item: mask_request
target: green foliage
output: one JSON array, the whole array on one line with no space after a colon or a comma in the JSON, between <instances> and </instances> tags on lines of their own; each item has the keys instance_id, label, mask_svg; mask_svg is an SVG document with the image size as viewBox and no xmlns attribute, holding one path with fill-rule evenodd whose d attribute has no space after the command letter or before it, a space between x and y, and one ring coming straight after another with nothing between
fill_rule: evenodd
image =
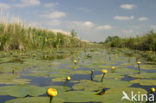
<instances>
[{"instance_id":1,"label":"green foliage","mask_svg":"<svg viewBox=\"0 0 156 103\"><path fill-rule=\"evenodd\" d=\"M134 83L139 83L141 85L148 86L152 86L150 85L155 86L156 84L156 80L144 80L146 79L142 80L138 79L140 80L133 80L129 82Z\"/></svg>"},{"instance_id":2,"label":"green foliage","mask_svg":"<svg viewBox=\"0 0 156 103\"><path fill-rule=\"evenodd\" d=\"M82 41L78 38L77 37L76 32L73 30L72 29L71 35L66 34L58 32L59 33L55 33L49 30L36 28L32 27L27 27L24 25L15 23L9 24L1 23L0 26L0 50L14 50L16 49L21 50L33 48L34 49L39 48L37 49L50 48L55 48L72 47L80 47L85 46L90 44L88 42Z\"/></svg>"},{"instance_id":3,"label":"green foliage","mask_svg":"<svg viewBox=\"0 0 156 103\"><path fill-rule=\"evenodd\" d=\"M49 103L49 97L30 97L26 98L21 98L15 99L8 101L4 102L7 103ZM63 100L64 99L60 99L56 97L56 98L53 99L53 103L64 103Z\"/></svg>"},{"instance_id":4,"label":"green foliage","mask_svg":"<svg viewBox=\"0 0 156 103\"><path fill-rule=\"evenodd\" d=\"M117 36L108 36L108 37L103 44L107 45L105 46L114 47L121 47L119 48L123 47L122 48L124 47L133 49L142 50L149 50L156 51L156 33L153 31L151 31L146 34L142 36L138 36L135 38L129 37L131 38L121 38Z\"/></svg>"},{"instance_id":5,"label":"green foliage","mask_svg":"<svg viewBox=\"0 0 156 103\"><path fill-rule=\"evenodd\" d=\"M34 86L24 85L21 85L17 86L8 86L0 87L0 95L9 95L14 97L18 97L33 96L38 96L46 93L46 89L41 87Z\"/></svg>"}]
</instances>

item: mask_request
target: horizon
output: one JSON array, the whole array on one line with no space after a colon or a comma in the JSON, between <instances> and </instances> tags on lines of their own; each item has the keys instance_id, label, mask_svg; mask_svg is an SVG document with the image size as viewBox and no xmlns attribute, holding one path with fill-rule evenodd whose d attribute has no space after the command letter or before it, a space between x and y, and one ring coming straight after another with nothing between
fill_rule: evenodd
<instances>
[{"instance_id":1,"label":"horizon","mask_svg":"<svg viewBox=\"0 0 156 103\"><path fill-rule=\"evenodd\" d=\"M156 8L155 6L156 2L155 0L97 0L99 1L91 0L84 0L74 1L70 0L66 1L56 0L51 1L49 0L26 0L28 1L22 0L5 0L7 1L0 0L0 8L5 11L6 11L12 16L19 16L22 21L27 24L30 24L36 27L49 28L47 29L58 30L68 32L70 32L73 28L77 33L78 35L81 39L91 41L95 41L100 42L98 41L103 41L109 36L114 36L116 35L122 37L134 37L137 35L142 35L151 30L152 30L156 31L156 16L155 12Z\"/></svg>"}]
</instances>

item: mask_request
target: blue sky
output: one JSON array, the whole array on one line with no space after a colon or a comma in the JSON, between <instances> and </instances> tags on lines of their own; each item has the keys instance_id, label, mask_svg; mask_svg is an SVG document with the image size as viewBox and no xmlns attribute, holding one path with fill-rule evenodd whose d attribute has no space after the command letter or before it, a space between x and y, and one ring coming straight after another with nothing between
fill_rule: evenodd
<instances>
[{"instance_id":1,"label":"blue sky","mask_svg":"<svg viewBox=\"0 0 156 103\"><path fill-rule=\"evenodd\" d=\"M134 37L137 35L142 35L149 31L153 29L154 30L156 31L156 0L0 0L0 7L2 10L4 16L4 12L9 14L9 18L12 18L13 16L17 17L19 16L22 21L27 24L50 29L57 31L64 31L69 32L73 29L75 30L80 38L83 39L91 41L103 41L105 40L107 36L112 36L117 35L123 37Z\"/></svg>"}]
</instances>

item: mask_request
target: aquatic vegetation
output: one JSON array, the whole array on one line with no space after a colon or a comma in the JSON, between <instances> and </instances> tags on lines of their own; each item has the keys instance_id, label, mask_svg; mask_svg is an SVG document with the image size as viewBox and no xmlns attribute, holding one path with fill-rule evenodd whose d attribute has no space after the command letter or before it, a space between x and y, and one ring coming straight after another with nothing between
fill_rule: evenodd
<instances>
[{"instance_id":1,"label":"aquatic vegetation","mask_svg":"<svg viewBox=\"0 0 156 103\"><path fill-rule=\"evenodd\" d=\"M19 76L18 75L10 74L0 74L1 75L0 78L0 84L27 84L32 80L27 79L23 79L19 78Z\"/></svg>"},{"instance_id":2,"label":"aquatic vegetation","mask_svg":"<svg viewBox=\"0 0 156 103\"><path fill-rule=\"evenodd\" d=\"M79 84L75 84L75 85L71 87L75 90L79 90L90 91L98 90L104 88L104 85L98 82L96 82L88 80L80 80L80 83Z\"/></svg>"},{"instance_id":3,"label":"aquatic vegetation","mask_svg":"<svg viewBox=\"0 0 156 103\"><path fill-rule=\"evenodd\" d=\"M105 79L120 79L124 78L124 75L117 73L110 73L106 75L105 74ZM95 75L95 80L99 80L103 74L101 75Z\"/></svg>"},{"instance_id":4,"label":"aquatic vegetation","mask_svg":"<svg viewBox=\"0 0 156 103\"><path fill-rule=\"evenodd\" d=\"M77 60L75 60L73 61L75 65L77 64Z\"/></svg>"},{"instance_id":5,"label":"aquatic vegetation","mask_svg":"<svg viewBox=\"0 0 156 103\"><path fill-rule=\"evenodd\" d=\"M66 78L62 77L58 78L56 78L52 79L52 82L62 82L66 80Z\"/></svg>"},{"instance_id":6,"label":"aquatic vegetation","mask_svg":"<svg viewBox=\"0 0 156 103\"><path fill-rule=\"evenodd\" d=\"M139 61L137 62L138 66L138 70L139 72L138 73L142 72L140 70L140 66L141 62Z\"/></svg>"},{"instance_id":7,"label":"aquatic vegetation","mask_svg":"<svg viewBox=\"0 0 156 103\"><path fill-rule=\"evenodd\" d=\"M105 70L102 70L103 75L102 76L101 81L102 83L105 75L108 71L104 69Z\"/></svg>"},{"instance_id":8,"label":"aquatic vegetation","mask_svg":"<svg viewBox=\"0 0 156 103\"><path fill-rule=\"evenodd\" d=\"M114 66L111 68L112 70L116 69Z\"/></svg>"},{"instance_id":9,"label":"aquatic vegetation","mask_svg":"<svg viewBox=\"0 0 156 103\"><path fill-rule=\"evenodd\" d=\"M140 80L133 80L129 82L134 83L139 83L141 85L148 86L152 86L156 85L156 80L142 80L138 79Z\"/></svg>"},{"instance_id":10,"label":"aquatic vegetation","mask_svg":"<svg viewBox=\"0 0 156 103\"><path fill-rule=\"evenodd\" d=\"M1 67L0 68L0 84L2 84L0 88L0 95L7 95L12 96L18 98L11 100L5 102L8 103L49 103L49 97L42 97L47 95L45 94L49 88L55 88L58 93L56 97L50 100L55 103L74 102L95 102L108 103L114 103L117 101L121 101L122 93L123 90L130 95L132 89L136 94L139 90L142 93L148 93L143 89L141 89L141 85L146 86L155 87L155 65L147 64L146 60L138 59L145 63L141 65L141 69L147 69L142 71L141 75L137 73L136 57L131 58L131 62L128 62L128 57L125 57L122 50L110 50L100 49L86 49L86 53L82 50L80 53L78 49L68 49L70 50L65 49L63 50L58 48L53 50L43 50L19 52L13 51L11 52L12 56L10 57L10 53L6 54L9 56L0 58ZM9 62L15 54L17 55L22 52L21 57L24 63L13 62ZM139 82L138 88L132 88L130 87ZM85 55L90 54L92 57L91 59L87 59ZM65 54L70 54L67 58L60 57ZM15 85L6 86L3 84L15 84ZM50 59L56 54L60 59L54 56L54 59ZM129 101L124 100L121 102L129 103ZM42 59L42 56L47 56L46 59ZM119 58L115 60L115 54ZM75 66L74 60L78 63ZM111 73L111 70L115 70L115 72ZM100 82L102 78L103 76L103 82ZM111 61L109 61L109 57L111 57ZM18 85L20 81L22 85ZM28 80L27 83L24 79ZM91 52L93 50L97 52ZM71 55L70 52L74 52ZM154 72L152 73L146 73L148 72ZM18 91L16 93L13 91ZM14 70L14 73L11 71ZM2 52L0 55L4 53ZM69 80L70 82L68 86ZM32 55L35 54L35 56ZM77 58L80 57L80 59ZM62 85L65 84L65 86ZM147 89L150 90L150 88Z\"/></svg>"},{"instance_id":11,"label":"aquatic vegetation","mask_svg":"<svg viewBox=\"0 0 156 103\"><path fill-rule=\"evenodd\" d=\"M77 66L74 65L73 68L75 71L77 68Z\"/></svg>"},{"instance_id":12,"label":"aquatic vegetation","mask_svg":"<svg viewBox=\"0 0 156 103\"><path fill-rule=\"evenodd\" d=\"M20 85L16 86L8 86L0 87L0 95L9 95L14 97L18 97L33 96L38 96L44 94L46 91L46 89L42 87L27 85Z\"/></svg>"},{"instance_id":13,"label":"aquatic vegetation","mask_svg":"<svg viewBox=\"0 0 156 103\"><path fill-rule=\"evenodd\" d=\"M111 79L103 79L105 80L101 83L102 82L96 82L88 80L80 80L80 83L74 85L71 87L75 90L82 90L89 91L100 90L104 88L116 88L117 87L124 88L129 86L133 84L132 83L124 81L117 80Z\"/></svg>"},{"instance_id":14,"label":"aquatic vegetation","mask_svg":"<svg viewBox=\"0 0 156 103\"><path fill-rule=\"evenodd\" d=\"M117 103L115 102L120 101L121 103L121 97L123 96L122 92L124 89L126 93L130 94L132 90L133 91L134 91L135 94L139 92L140 91L141 93L145 93L145 94L148 92L143 89L139 88L115 88L113 89L108 89L104 95L96 95L96 92L84 91L86 92L80 91L71 91L64 94L67 96L64 96L65 101L68 102L92 102L90 101L95 102L108 103L109 100L109 103ZM122 101L124 103L131 103L131 101L125 100ZM73 98L68 98L71 97Z\"/></svg>"},{"instance_id":15,"label":"aquatic vegetation","mask_svg":"<svg viewBox=\"0 0 156 103\"><path fill-rule=\"evenodd\" d=\"M45 29L37 28L33 27L29 27L25 25L23 24L25 23L12 23L4 22L6 23L1 22L0 25L1 38L0 40L1 44L0 46L0 50L6 50L4 51L13 50L20 50L37 49L54 48L58 49L59 48L63 48L67 47L68 48L81 47L85 47L91 45L89 42L83 41L79 39L76 35L74 37L73 35L73 31L72 29L71 35L67 35L63 33L59 32L58 33L54 33L53 31Z\"/></svg>"},{"instance_id":16,"label":"aquatic vegetation","mask_svg":"<svg viewBox=\"0 0 156 103\"><path fill-rule=\"evenodd\" d=\"M136 63L139 65L142 63L139 61Z\"/></svg>"},{"instance_id":17,"label":"aquatic vegetation","mask_svg":"<svg viewBox=\"0 0 156 103\"><path fill-rule=\"evenodd\" d=\"M55 103L72 102L96 102L107 103L109 100L109 103L115 103L117 101L121 101L121 97L123 96L122 93L123 89L127 94L130 94L132 90L133 92L134 90L134 94L137 94L139 92L146 94L148 92L143 89L139 88L113 88L115 89L111 89L107 90L105 94L103 95L96 95L96 92L84 91L86 92L82 91L74 91L66 92L62 95L63 94L58 95L53 101ZM47 97L29 97L25 98L20 98L7 101L6 103L47 103L49 102L49 98ZM121 102L127 103L131 103L131 101L124 100Z\"/></svg>"},{"instance_id":18,"label":"aquatic vegetation","mask_svg":"<svg viewBox=\"0 0 156 103\"><path fill-rule=\"evenodd\" d=\"M53 88L49 88L47 91L48 96L50 96L50 100L49 103L52 103L53 97L57 96L57 90Z\"/></svg>"},{"instance_id":19,"label":"aquatic vegetation","mask_svg":"<svg viewBox=\"0 0 156 103\"><path fill-rule=\"evenodd\" d=\"M149 65L150 64L148 64L141 65L141 68L147 70L156 70L156 65L151 65L153 64Z\"/></svg>"},{"instance_id":20,"label":"aquatic vegetation","mask_svg":"<svg viewBox=\"0 0 156 103\"><path fill-rule=\"evenodd\" d=\"M152 88L150 89L152 93L155 93L156 92L155 88Z\"/></svg>"},{"instance_id":21,"label":"aquatic vegetation","mask_svg":"<svg viewBox=\"0 0 156 103\"><path fill-rule=\"evenodd\" d=\"M56 71L58 72L54 74L49 75L51 76L49 77L66 77L70 75L78 74L82 74L80 75L85 74L90 74L90 71L78 70L73 71L69 69L60 69ZM58 74L57 75L57 73L58 73ZM59 74L61 75L58 75Z\"/></svg>"},{"instance_id":22,"label":"aquatic vegetation","mask_svg":"<svg viewBox=\"0 0 156 103\"><path fill-rule=\"evenodd\" d=\"M23 57L14 57L8 62L15 63L23 63L24 62L22 58Z\"/></svg>"},{"instance_id":23,"label":"aquatic vegetation","mask_svg":"<svg viewBox=\"0 0 156 103\"><path fill-rule=\"evenodd\" d=\"M91 80L93 80L94 74L93 74L95 70L91 70Z\"/></svg>"},{"instance_id":24,"label":"aquatic vegetation","mask_svg":"<svg viewBox=\"0 0 156 103\"><path fill-rule=\"evenodd\" d=\"M153 79L151 78L155 79L156 77L156 73L142 73L140 74L132 74L128 75L131 77L138 78L146 78Z\"/></svg>"},{"instance_id":25,"label":"aquatic vegetation","mask_svg":"<svg viewBox=\"0 0 156 103\"><path fill-rule=\"evenodd\" d=\"M52 97L57 96L57 90L53 88L49 88L47 91L47 94L50 96L54 96Z\"/></svg>"},{"instance_id":26,"label":"aquatic vegetation","mask_svg":"<svg viewBox=\"0 0 156 103\"><path fill-rule=\"evenodd\" d=\"M111 69L111 73L115 73L116 72L116 68L113 66Z\"/></svg>"},{"instance_id":27,"label":"aquatic vegetation","mask_svg":"<svg viewBox=\"0 0 156 103\"><path fill-rule=\"evenodd\" d=\"M28 97L26 98L19 98L7 101L4 103L49 103L49 98L47 97ZM56 98L52 101L55 103L64 103L64 100L59 98Z\"/></svg>"},{"instance_id":28,"label":"aquatic vegetation","mask_svg":"<svg viewBox=\"0 0 156 103\"><path fill-rule=\"evenodd\" d=\"M67 75L66 80L64 83L64 87L67 83L68 82L72 79L70 78L72 77L68 76Z\"/></svg>"}]
</instances>

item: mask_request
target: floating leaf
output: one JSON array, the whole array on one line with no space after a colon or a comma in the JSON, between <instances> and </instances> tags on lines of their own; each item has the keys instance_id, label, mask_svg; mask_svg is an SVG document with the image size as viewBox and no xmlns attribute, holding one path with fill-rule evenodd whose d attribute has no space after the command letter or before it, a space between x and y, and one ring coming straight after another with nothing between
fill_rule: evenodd
<instances>
[{"instance_id":1,"label":"floating leaf","mask_svg":"<svg viewBox=\"0 0 156 103\"><path fill-rule=\"evenodd\" d=\"M104 78L115 79L119 79L124 78L124 76L118 73L110 73L106 74ZM96 75L95 78L96 80L100 80L103 74L99 75Z\"/></svg>"},{"instance_id":2,"label":"floating leaf","mask_svg":"<svg viewBox=\"0 0 156 103\"><path fill-rule=\"evenodd\" d=\"M132 85L132 83L124 81L115 80L111 79L104 79L103 82L96 82L88 80L80 80L80 83L79 84L75 84L73 87L73 89L78 90L82 90L91 91L98 90L104 88L110 88L123 87L127 87L131 85Z\"/></svg>"},{"instance_id":3,"label":"floating leaf","mask_svg":"<svg viewBox=\"0 0 156 103\"><path fill-rule=\"evenodd\" d=\"M117 74L118 73L125 74L133 74L137 72L139 71L137 71L132 69L126 68L120 68L116 69Z\"/></svg>"},{"instance_id":4,"label":"floating leaf","mask_svg":"<svg viewBox=\"0 0 156 103\"><path fill-rule=\"evenodd\" d=\"M1 74L0 79L0 84L25 84L29 83L30 80L26 79L19 79L19 76L18 75L10 74Z\"/></svg>"},{"instance_id":5,"label":"floating leaf","mask_svg":"<svg viewBox=\"0 0 156 103\"><path fill-rule=\"evenodd\" d=\"M28 95L31 96L38 96L43 94L46 93L46 89L41 87L33 86L24 85L21 85L17 86L8 86L0 87L0 95L9 95L15 97L24 97Z\"/></svg>"},{"instance_id":6,"label":"floating leaf","mask_svg":"<svg viewBox=\"0 0 156 103\"><path fill-rule=\"evenodd\" d=\"M129 82L134 83L139 83L140 85L151 86L155 86L156 84L156 80L133 80Z\"/></svg>"},{"instance_id":7,"label":"floating leaf","mask_svg":"<svg viewBox=\"0 0 156 103\"><path fill-rule=\"evenodd\" d=\"M139 78L156 78L156 73L142 73L140 74L133 74L129 75L130 77Z\"/></svg>"},{"instance_id":8,"label":"floating leaf","mask_svg":"<svg viewBox=\"0 0 156 103\"><path fill-rule=\"evenodd\" d=\"M123 96L122 92L125 91L130 97L131 95L131 91L134 91L132 92L138 94L138 92L142 93L143 94L147 94L147 91L143 89L139 88L115 88L107 90L105 94L103 95L97 95L97 93L96 92L82 91L74 91L66 92L64 96L62 97L65 101L66 102L72 102L70 103L77 102L93 102L108 103L132 103L132 101L124 100L122 101L121 99Z\"/></svg>"},{"instance_id":9,"label":"floating leaf","mask_svg":"<svg viewBox=\"0 0 156 103\"><path fill-rule=\"evenodd\" d=\"M49 103L49 97L29 97L25 98L20 98L7 101L4 103ZM53 103L64 103L64 100L56 97L54 98L53 99Z\"/></svg>"}]
</instances>

